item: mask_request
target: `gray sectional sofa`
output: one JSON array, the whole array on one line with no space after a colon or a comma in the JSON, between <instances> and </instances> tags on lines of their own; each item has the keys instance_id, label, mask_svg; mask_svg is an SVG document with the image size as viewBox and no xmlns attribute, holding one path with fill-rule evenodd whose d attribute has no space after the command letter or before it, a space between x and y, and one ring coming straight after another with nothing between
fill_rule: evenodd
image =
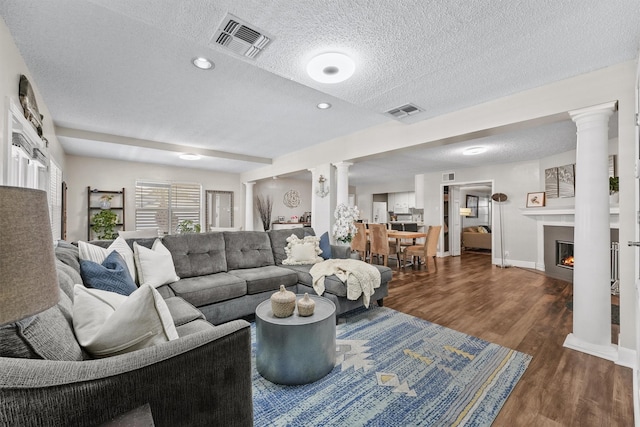
<instances>
[{"instance_id":1,"label":"gray sectional sofa","mask_svg":"<svg viewBox=\"0 0 640 427\"><path fill-rule=\"evenodd\" d=\"M238 231L165 236L162 240L171 253L180 280L157 288L165 300L177 329L179 338L156 346L102 359L91 359L78 343L73 332L72 308L74 283L82 283L78 247L61 241L56 249L56 262L61 299L57 305L21 323L0 327L0 425L41 426L77 426L96 425L148 404L156 426L249 426L253 424L250 324L241 318L251 315L259 303L268 299L282 284L295 293L313 292L309 265L284 266L286 239L293 234L301 238L314 231L310 228L264 232ZM335 303L338 315L362 305L362 298L353 302L346 298L346 286L335 277L325 279L325 296ZM391 269L377 265L383 282L370 299L381 304L388 291ZM335 245L332 250L334 257L347 257L351 251ZM134 242L150 248L155 239L126 240L131 246ZM111 242L99 241L93 243L107 248Z\"/></svg>"},{"instance_id":2,"label":"gray sectional sofa","mask_svg":"<svg viewBox=\"0 0 640 427\"><path fill-rule=\"evenodd\" d=\"M162 286L157 290L166 298L179 296L199 309L210 323L217 324L253 315L257 305L266 300L282 285L292 292L300 294L305 293L315 294L310 273L311 265L288 266L281 263L285 258L286 239L293 234L300 238L314 234L313 228L305 227L290 230L213 232L164 236L162 242L171 253L179 281ZM334 276L325 279L326 292L323 296L335 302L337 316L363 305L362 298L353 301L346 299L346 285ZM382 266L376 266L381 272L381 285L370 299L382 305L384 297L388 295L388 284L392 277L392 269ZM349 247L332 246L332 258L347 258L350 254ZM137 243L150 248L154 239L136 239ZM109 242L102 242L103 247Z\"/></svg>"}]
</instances>

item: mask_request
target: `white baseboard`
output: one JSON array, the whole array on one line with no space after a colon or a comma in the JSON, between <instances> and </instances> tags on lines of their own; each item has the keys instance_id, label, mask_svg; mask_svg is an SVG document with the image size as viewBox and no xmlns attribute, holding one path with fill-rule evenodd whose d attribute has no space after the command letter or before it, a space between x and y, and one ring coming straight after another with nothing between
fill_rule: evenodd
<instances>
[{"instance_id":1,"label":"white baseboard","mask_svg":"<svg viewBox=\"0 0 640 427\"><path fill-rule=\"evenodd\" d=\"M638 369L637 362L637 354L635 350L623 347L618 346L618 359L614 362L618 365L630 368L636 370Z\"/></svg>"},{"instance_id":2,"label":"white baseboard","mask_svg":"<svg viewBox=\"0 0 640 427\"><path fill-rule=\"evenodd\" d=\"M589 343L577 337L573 333L569 333L566 338L563 345L564 347L568 348L608 360L615 362L618 360L619 349L617 345L612 344L608 345L597 345Z\"/></svg>"}]
</instances>

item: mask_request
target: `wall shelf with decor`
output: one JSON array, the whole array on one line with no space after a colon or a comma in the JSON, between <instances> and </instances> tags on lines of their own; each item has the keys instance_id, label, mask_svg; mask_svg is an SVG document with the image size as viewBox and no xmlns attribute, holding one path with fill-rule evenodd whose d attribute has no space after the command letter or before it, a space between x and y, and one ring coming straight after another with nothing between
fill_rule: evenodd
<instances>
[{"instance_id":1,"label":"wall shelf with decor","mask_svg":"<svg viewBox=\"0 0 640 427\"><path fill-rule=\"evenodd\" d=\"M96 213L105 210L111 211L116 214L117 218L115 226L115 232L125 229L125 189L110 191L112 190L101 190L87 186L87 239L92 240L96 238L96 234L92 229L93 224L92 219Z\"/></svg>"}]
</instances>

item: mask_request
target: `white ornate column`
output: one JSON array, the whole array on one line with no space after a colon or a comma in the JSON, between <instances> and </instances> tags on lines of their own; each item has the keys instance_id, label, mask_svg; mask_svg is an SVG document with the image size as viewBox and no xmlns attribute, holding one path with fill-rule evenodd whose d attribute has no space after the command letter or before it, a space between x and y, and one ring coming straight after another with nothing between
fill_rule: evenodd
<instances>
[{"instance_id":1,"label":"white ornate column","mask_svg":"<svg viewBox=\"0 0 640 427\"><path fill-rule=\"evenodd\" d=\"M253 231L254 227L254 196L253 189L256 182L244 182L245 188L245 225L244 229L248 231Z\"/></svg>"},{"instance_id":2,"label":"white ornate column","mask_svg":"<svg viewBox=\"0 0 640 427\"><path fill-rule=\"evenodd\" d=\"M354 163L346 162L339 162L333 164L336 168L336 201L337 205L342 204L349 206L348 194L349 188L349 182L348 177L349 167Z\"/></svg>"},{"instance_id":3,"label":"white ornate column","mask_svg":"<svg viewBox=\"0 0 640 427\"><path fill-rule=\"evenodd\" d=\"M575 177L575 208L574 251L575 260L573 284L573 332L567 336L564 346L609 360L617 360L617 347L611 344L610 257L610 215L608 189L608 126L609 118L615 109L615 102L613 102L569 112L577 127L576 172Z\"/></svg>"}]
</instances>

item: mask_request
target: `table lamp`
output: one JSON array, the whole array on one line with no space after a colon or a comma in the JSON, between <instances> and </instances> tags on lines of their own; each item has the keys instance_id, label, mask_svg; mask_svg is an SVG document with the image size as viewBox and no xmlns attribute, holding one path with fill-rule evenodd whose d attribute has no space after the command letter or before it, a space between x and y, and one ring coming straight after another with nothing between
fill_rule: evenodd
<instances>
[{"instance_id":1,"label":"table lamp","mask_svg":"<svg viewBox=\"0 0 640 427\"><path fill-rule=\"evenodd\" d=\"M47 195L45 191L16 187L0 186L0 326L15 322L46 310L58 302L59 292L55 262L52 233L49 218Z\"/></svg>"}]
</instances>

